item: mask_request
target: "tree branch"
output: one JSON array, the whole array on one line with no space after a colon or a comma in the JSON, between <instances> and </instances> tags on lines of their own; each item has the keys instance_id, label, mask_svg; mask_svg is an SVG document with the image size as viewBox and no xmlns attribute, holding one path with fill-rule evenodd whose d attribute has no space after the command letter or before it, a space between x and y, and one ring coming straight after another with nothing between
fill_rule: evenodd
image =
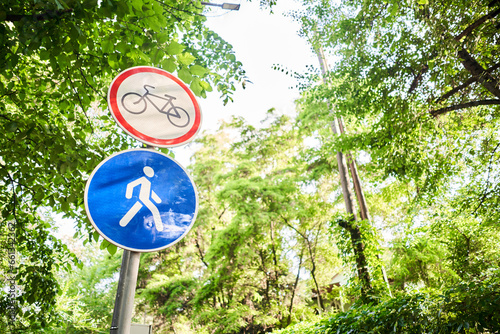
<instances>
[{"instance_id":1,"label":"tree branch","mask_svg":"<svg viewBox=\"0 0 500 334\"><path fill-rule=\"evenodd\" d=\"M286 225L291 228L295 231L305 240L307 240L308 239L306 235L302 233L296 228L291 224L287 221L289 220L287 219L281 215L281 217Z\"/></svg>"},{"instance_id":2,"label":"tree branch","mask_svg":"<svg viewBox=\"0 0 500 334\"><path fill-rule=\"evenodd\" d=\"M486 184L482 195L479 203L472 213L473 216L477 216L476 215L477 210L481 207L485 200L489 192L487 191L490 184L490 176L492 168L493 160L495 153L500 146L500 143L498 143L492 152L489 161L487 175Z\"/></svg>"},{"instance_id":3,"label":"tree branch","mask_svg":"<svg viewBox=\"0 0 500 334\"><path fill-rule=\"evenodd\" d=\"M73 12L73 9L67 9L65 10L59 10L55 11L49 10L44 13L38 14L29 15L15 14L7 14L5 19L3 20L5 21L16 22L20 21L25 18L27 19L31 19L35 21L39 21L48 20L60 17L64 15L65 14Z\"/></svg>"},{"instance_id":4,"label":"tree branch","mask_svg":"<svg viewBox=\"0 0 500 334\"><path fill-rule=\"evenodd\" d=\"M206 262L198 240L199 236L200 236L199 229L197 229L197 235L195 239L195 243L196 247L198 250L200 258L203 264L208 268L209 266L207 262Z\"/></svg>"},{"instance_id":5,"label":"tree branch","mask_svg":"<svg viewBox=\"0 0 500 334\"><path fill-rule=\"evenodd\" d=\"M11 121L13 120L6 115L2 114L0 114L0 117L5 119L9 121Z\"/></svg>"},{"instance_id":6,"label":"tree branch","mask_svg":"<svg viewBox=\"0 0 500 334\"><path fill-rule=\"evenodd\" d=\"M16 91L12 91L8 93L6 93L0 96L3 97L13 95L17 92Z\"/></svg>"},{"instance_id":7,"label":"tree branch","mask_svg":"<svg viewBox=\"0 0 500 334\"><path fill-rule=\"evenodd\" d=\"M186 10L174 7L165 3L165 2L158 0L154 0L158 3L164 6L177 11L186 13L192 15L197 15L201 16L203 15ZM193 6L197 9L202 10L203 8L204 7L197 8L193 3ZM168 12L173 15L171 11Z\"/></svg>"},{"instance_id":8,"label":"tree branch","mask_svg":"<svg viewBox=\"0 0 500 334\"><path fill-rule=\"evenodd\" d=\"M474 101L447 107L431 111L430 112L431 115L435 117L442 114L447 113L447 112L456 110L469 108L477 106L486 105L496 105L500 104L500 99L489 99L491 100L486 100Z\"/></svg>"},{"instance_id":9,"label":"tree branch","mask_svg":"<svg viewBox=\"0 0 500 334\"><path fill-rule=\"evenodd\" d=\"M492 0L487 6L491 8L492 7L498 2L500 1L500 0Z\"/></svg>"},{"instance_id":10,"label":"tree branch","mask_svg":"<svg viewBox=\"0 0 500 334\"><path fill-rule=\"evenodd\" d=\"M458 56L463 59L462 63L466 70L470 72L474 77L477 77L479 82L491 93L496 96L500 98L499 82L478 63L464 48L458 52Z\"/></svg>"},{"instance_id":11,"label":"tree branch","mask_svg":"<svg viewBox=\"0 0 500 334\"><path fill-rule=\"evenodd\" d=\"M221 220L222 217L226 211L228 207L225 207L221 213L219 214L218 219L219 220Z\"/></svg>"},{"instance_id":12,"label":"tree branch","mask_svg":"<svg viewBox=\"0 0 500 334\"><path fill-rule=\"evenodd\" d=\"M500 8L497 9L485 15L474 22L470 25L461 33L457 36L455 38L456 41L459 41L466 37L475 29L481 25L485 22L491 19L492 19L500 13Z\"/></svg>"},{"instance_id":13,"label":"tree branch","mask_svg":"<svg viewBox=\"0 0 500 334\"><path fill-rule=\"evenodd\" d=\"M299 259L298 270L293 288L292 293L290 304L289 308L288 313L287 325L290 325L291 321L291 315L293 307L293 303L298 284L299 280L300 273L303 257L303 249L301 249L301 251Z\"/></svg>"},{"instance_id":14,"label":"tree branch","mask_svg":"<svg viewBox=\"0 0 500 334\"><path fill-rule=\"evenodd\" d=\"M12 196L13 202L13 206L12 213L17 226L19 226L19 222L17 214L16 209L18 202L18 196L15 190L15 183L13 178L9 171L7 171L7 175L9 179L11 182L12 187L12 191L13 197Z\"/></svg>"},{"instance_id":15,"label":"tree branch","mask_svg":"<svg viewBox=\"0 0 500 334\"><path fill-rule=\"evenodd\" d=\"M74 85L73 81L71 79L70 72L69 74L69 69L67 69L68 77L69 82L80 103L80 107L82 108L82 111L87 119L88 123L91 128L92 134L95 133L92 123L85 110L83 103L79 94L77 90Z\"/></svg>"},{"instance_id":16,"label":"tree branch","mask_svg":"<svg viewBox=\"0 0 500 334\"><path fill-rule=\"evenodd\" d=\"M102 93L93 87L88 81L82 69L83 68L79 68L79 71L85 82L95 93L103 99L106 100L106 96L102 95ZM78 56L77 57L78 59Z\"/></svg>"},{"instance_id":17,"label":"tree branch","mask_svg":"<svg viewBox=\"0 0 500 334\"><path fill-rule=\"evenodd\" d=\"M438 103L443 101L458 92L467 87L478 80L478 78L476 77L472 77L462 84L456 87L450 91L443 95L437 100L435 101ZM500 63L497 63L491 67L486 70L486 72L490 73L499 68L500 68Z\"/></svg>"},{"instance_id":18,"label":"tree branch","mask_svg":"<svg viewBox=\"0 0 500 334\"><path fill-rule=\"evenodd\" d=\"M415 76L413 81L408 92L410 94L415 90L422 78L423 74L425 74L428 70L429 68L427 64L423 64L422 67L417 75Z\"/></svg>"}]
</instances>

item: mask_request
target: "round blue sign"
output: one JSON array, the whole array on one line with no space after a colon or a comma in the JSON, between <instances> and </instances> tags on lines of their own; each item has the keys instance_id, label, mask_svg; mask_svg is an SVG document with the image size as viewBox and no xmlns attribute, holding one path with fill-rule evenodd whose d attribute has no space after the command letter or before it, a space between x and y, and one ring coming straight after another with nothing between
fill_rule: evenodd
<instances>
[{"instance_id":1,"label":"round blue sign","mask_svg":"<svg viewBox=\"0 0 500 334\"><path fill-rule=\"evenodd\" d=\"M191 228L197 215L198 203L195 185L185 170L174 160L162 153L147 149L135 149L120 152L112 155L100 163L94 170L87 182L84 201L88 217L95 228L105 239L119 247L132 251L143 252L157 251L169 247L184 237Z\"/></svg>"}]
</instances>

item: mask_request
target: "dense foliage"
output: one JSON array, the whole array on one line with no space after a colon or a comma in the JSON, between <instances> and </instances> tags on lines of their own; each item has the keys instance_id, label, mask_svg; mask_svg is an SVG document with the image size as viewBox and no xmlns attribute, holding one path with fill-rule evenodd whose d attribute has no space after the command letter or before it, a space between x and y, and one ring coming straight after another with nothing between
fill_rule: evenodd
<instances>
[{"instance_id":1,"label":"dense foliage","mask_svg":"<svg viewBox=\"0 0 500 334\"><path fill-rule=\"evenodd\" d=\"M497 66L498 31L494 29L499 3L476 1L473 6L469 1L426 2L405 4L371 1L328 4L323 1L307 1L309 5L306 14L294 14L303 24L305 33L316 48L322 45L340 58L334 62L326 85L316 85L307 90L302 105L304 110L299 116L300 126L323 141L320 152L338 148L344 151L365 152L371 161L366 166L366 179L376 181L375 193L387 188L399 189L398 194L389 198L400 202L399 210L403 213L394 232L400 232L393 246L399 260L410 252L421 253L422 271L410 273L429 283L423 272L428 271L427 263L442 263L442 257L449 259L456 278L467 279L468 275L479 276L490 266L498 267L498 255L494 255L499 228L496 203L498 182L498 106L474 104L465 101L496 101L497 93L484 85L484 74L472 74L462 50L467 50L486 66L493 82ZM327 129L334 115L344 116L347 132L340 137L332 138ZM334 103L333 113L326 107L325 99ZM440 272L436 284L445 283ZM482 256L489 252L491 261ZM456 107L444 111L445 105Z\"/></svg>"},{"instance_id":2,"label":"dense foliage","mask_svg":"<svg viewBox=\"0 0 500 334\"><path fill-rule=\"evenodd\" d=\"M372 306L360 304L317 325L304 324L290 331L335 333L373 331L382 333L397 332L497 332L499 325L495 303L498 299L497 284L499 267L498 238L500 231L498 220L499 106L498 15L500 11L499 1L422 1L406 2L375 1L304 1L307 9L292 15L303 24L302 33L317 51L334 56L325 84L319 86L313 76L304 81L306 91L300 105L299 126L322 143L317 150L319 166L322 157L335 150L359 152L364 161L360 166L368 193L368 203L374 219L392 237L387 249L391 258L388 271L396 297ZM339 117L344 119L347 131L342 136L332 137L328 129L330 122ZM384 198L382 204L377 198L381 193ZM411 292L416 287L424 290Z\"/></svg>"},{"instance_id":3,"label":"dense foliage","mask_svg":"<svg viewBox=\"0 0 500 334\"><path fill-rule=\"evenodd\" d=\"M438 291L431 289L420 291L398 293L395 297L375 305L355 305L348 311L332 315L317 323L302 323L273 333L282 334L315 334L346 333L483 333L497 333L500 329L500 282L498 278L498 272L482 281L464 282L443 291Z\"/></svg>"}]
</instances>

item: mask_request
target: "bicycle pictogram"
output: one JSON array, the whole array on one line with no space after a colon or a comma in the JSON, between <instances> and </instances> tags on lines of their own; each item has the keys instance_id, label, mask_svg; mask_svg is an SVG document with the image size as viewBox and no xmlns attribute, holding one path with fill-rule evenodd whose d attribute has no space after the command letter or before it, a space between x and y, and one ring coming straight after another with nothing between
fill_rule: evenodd
<instances>
[{"instance_id":1,"label":"bicycle pictogram","mask_svg":"<svg viewBox=\"0 0 500 334\"><path fill-rule=\"evenodd\" d=\"M179 128L186 127L190 122L190 116L186 110L178 106L174 105L173 101L176 97L166 94L162 96L151 93L148 88L155 89L155 87L147 84L143 88L147 91L143 95L134 92L130 92L123 95L121 102L126 111L133 114L141 114L147 110L148 106L148 102L155 107L158 112L166 114L168 119L171 124ZM158 101L160 99L165 101L161 108L150 98L153 97Z\"/></svg>"}]
</instances>

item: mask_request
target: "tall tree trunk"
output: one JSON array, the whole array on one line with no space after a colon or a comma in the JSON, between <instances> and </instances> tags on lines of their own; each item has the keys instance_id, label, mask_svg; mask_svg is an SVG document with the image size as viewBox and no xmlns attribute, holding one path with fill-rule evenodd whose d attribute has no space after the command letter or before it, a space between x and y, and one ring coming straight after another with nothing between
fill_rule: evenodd
<instances>
[{"instance_id":1,"label":"tall tree trunk","mask_svg":"<svg viewBox=\"0 0 500 334\"><path fill-rule=\"evenodd\" d=\"M289 223L287 219L283 217L283 220L285 224L297 232L304 240L307 246L307 248L311 262L312 267L310 271L312 277L316 287L318 295L318 307L320 312L324 307L320 289L319 285L317 281L315 273L316 271L316 265L314 252L312 248L311 242L306 234L301 232L295 227L291 224ZM301 253L302 255L303 250L302 248ZM321 230L318 230L318 235L320 231Z\"/></svg>"},{"instance_id":2,"label":"tall tree trunk","mask_svg":"<svg viewBox=\"0 0 500 334\"><path fill-rule=\"evenodd\" d=\"M372 288L369 274L367 261L364 252L364 245L360 229L356 224L356 220L355 207L350 185L346 159L341 151L337 151L337 159L342 189L346 210L350 217L349 221L341 221L339 225L347 230L350 234L353 247L358 275L362 285L362 296L367 298L367 295ZM316 51L323 75L323 82L327 83L325 78L328 72L326 61L323 52L322 47L317 47ZM341 130L339 125L341 121L337 119L332 122L332 129L335 134L339 135Z\"/></svg>"},{"instance_id":3,"label":"tall tree trunk","mask_svg":"<svg viewBox=\"0 0 500 334\"><path fill-rule=\"evenodd\" d=\"M352 178L353 179L354 189L359 206L361 219L366 221L371 222L371 220L365 196L362 187L361 180L358 173L356 163L356 162L349 151L347 154L348 163ZM389 296L392 297L392 293L386 272L385 267L382 262L378 253L376 256L381 265L381 272L388 291ZM339 118L339 128L341 133L345 133L345 129L344 127L342 118Z\"/></svg>"},{"instance_id":4,"label":"tall tree trunk","mask_svg":"<svg viewBox=\"0 0 500 334\"><path fill-rule=\"evenodd\" d=\"M316 267L315 258L312 252L312 248L309 239L306 239L310 256L312 267L310 272L314 282L317 290L317 294L318 312L321 313L324 309L324 305L321 293L320 287L317 280L315 273L316 273Z\"/></svg>"}]
</instances>

